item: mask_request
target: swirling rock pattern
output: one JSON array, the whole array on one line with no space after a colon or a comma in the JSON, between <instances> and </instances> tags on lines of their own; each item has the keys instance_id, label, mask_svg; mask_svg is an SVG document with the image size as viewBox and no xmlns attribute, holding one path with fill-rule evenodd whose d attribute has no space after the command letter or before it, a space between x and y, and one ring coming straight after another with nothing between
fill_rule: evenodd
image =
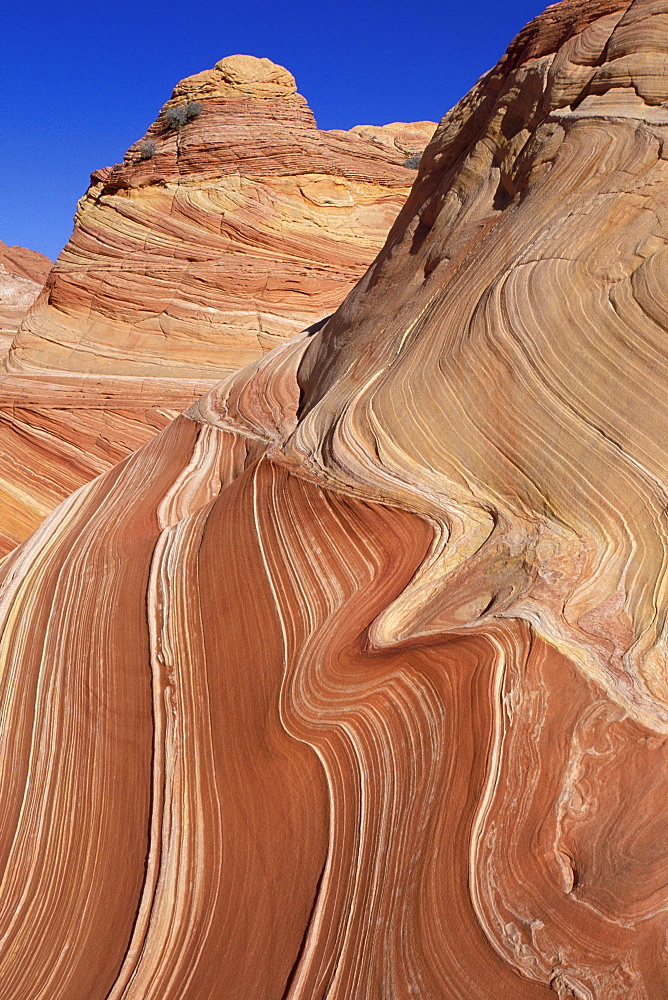
<instances>
[{"instance_id":1,"label":"swirling rock pattern","mask_svg":"<svg viewBox=\"0 0 668 1000\"><path fill-rule=\"evenodd\" d=\"M431 122L356 127L349 131L320 132L290 72L266 59L230 55L212 69L181 81L147 134L130 148L122 164L92 173L89 190L78 205L73 235L50 274L45 293L26 319L7 359L8 371L56 371L107 375L210 378L217 379L260 356L281 341L332 312L374 259L416 176L405 160L424 149L436 126ZM191 108L197 113L188 120L169 117Z\"/></svg>"},{"instance_id":2,"label":"swirling rock pattern","mask_svg":"<svg viewBox=\"0 0 668 1000\"><path fill-rule=\"evenodd\" d=\"M668 161L664 159L668 0L564 0L528 25L498 64L442 122L423 159L418 181L375 264L333 317L223 381L139 451L73 495L2 566L2 661L1 826L0 977L6 997L127 1000L261 997L271 1000L489 999L662 1000L668 992L667 694L665 566L668 557L665 376Z\"/></svg>"}]
</instances>

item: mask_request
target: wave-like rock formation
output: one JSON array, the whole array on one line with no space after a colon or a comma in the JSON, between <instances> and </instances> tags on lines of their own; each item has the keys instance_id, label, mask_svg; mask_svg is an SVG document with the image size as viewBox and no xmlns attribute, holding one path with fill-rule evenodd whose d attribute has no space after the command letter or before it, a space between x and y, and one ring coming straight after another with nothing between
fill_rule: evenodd
<instances>
[{"instance_id":1,"label":"wave-like rock formation","mask_svg":"<svg viewBox=\"0 0 668 1000\"><path fill-rule=\"evenodd\" d=\"M2 564L2 657L0 980L5 1000L233 1000L409 1000L662 1000L667 994L668 874L667 454L668 208L668 0L564 0L528 25L495 68L443 120L425 154L416 185L377 260L337 313L318 332L303 333L220 384L135 454L75 494Z\"/></svg>"},{"instance_id":2,"label":"wave-like rock formation","mask_svg":"<svg viewBox=\"0 0 668 1000\"><path fill-rule=\"evenodd\" d=\"M259 357L279 342L333 312L378 253L416 175L406 161L419 156L436 127L432 122L355 127L350 131L320 131L290 72L268 60L238 55L225 58L209 70L181 81L147 134L130 148L122 164L93 172L88 192L78 205L73 235L51 272L45 293L23 324L7 361L9 371L45 371L217 379Z\"/></svg>"},{"instance_id":3,"label":"wave-like rock formation","mask_svg":"<svg viewBox=\"0 0 668 1000\"><path fill-rule=\"evenodd\" d=\"M41 290L52 267L52 261L41 253L18 246L8 246L0 240L0 358L7 351L22 321Z\"/></svg>"}]
</instances>

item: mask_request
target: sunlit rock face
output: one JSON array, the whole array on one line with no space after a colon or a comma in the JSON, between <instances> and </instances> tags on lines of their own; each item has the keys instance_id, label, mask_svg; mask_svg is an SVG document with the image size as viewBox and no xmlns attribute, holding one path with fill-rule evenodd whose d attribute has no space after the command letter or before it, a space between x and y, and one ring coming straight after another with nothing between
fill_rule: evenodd
<instances>
[{"instance_id":1,"label":"sunlit rock face","mask_svg":"<svg viewBox=\"0 0 668 1000\"><path fill-rule=\"evenodd\" d=\"M668 161L663 158L668 128L668 1L564 2L529 24L494 70L444 119L426 152L415 187L376 262L330 321L315 333L299 335L213 389L137 453L72 496L3 564L2 797L1 981L7 998L340 1000L490 1000L662 1000L668 993L668 814L666 611L666 386Z\"/></svg>"},{"instance_id":2,"label":"sunlit rock face","mask_svg":"<svg viewBox=\"0 0 668 1000\"><path fill-rule=\"evenodd\" d=\"M109 375L215 378L253 361L281 341L334 311L377 254L416 176L406 161L421 153L435 129L435 122L356 127L349 131L320 132L289 71L265 59L239 55L225 58L212 69L181 81L145 136L131 147L121 164L92 173L89 190L78 205L73 234L49 277L47 291L23 325L6 365L10 371L48 370Z\"/></svg>"},{"instance_id":3,"label":"sunlit rock face","mask_svg":"<svg viewBox=\"0 0 668 1000\"><path fill-rule=\"evenodd\" d=\"M430 122L355 127L350 131L320 132L290 72L266 59L230 55L211 70L181 81L145 137L131 148L122 164L93 173L90 188L79 205L72 237L49 275L46 289L25 320L0 373L0 556L25 539L55 506L77 488L133 452L223 376L269 351L273 345L332 313L378 252L417 174L409 158L418 159L436 125ZM16 300L13 333L41 287L12 276L11 293ZM3 277L0 245L0 321L10 290Z\"/></svg>"},{"instance_id":4,"label":"sunlit rock face","mask_svg":"<svg viewBox=\"0 0 668 1000\"><path fill-rule=\"evenodd\" d=\"M52 266L52 261L40 253L18 246L8 246L0 240L0 358L6 353L22 320L38 295Z\"/></svg>"}]
</instances>

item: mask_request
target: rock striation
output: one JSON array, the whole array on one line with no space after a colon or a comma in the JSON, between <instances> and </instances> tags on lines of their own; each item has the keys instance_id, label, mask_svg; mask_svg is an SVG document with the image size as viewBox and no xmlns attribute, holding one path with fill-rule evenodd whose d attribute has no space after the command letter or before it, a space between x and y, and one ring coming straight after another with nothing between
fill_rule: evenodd
<instances>
[{"instance_id":1,"label":"rock striation","mask_svg":"<svg viewBox=\"0 0 668 1000\"><path fill-rule=\"evenodd\" d=\"M1 980L7 1000L36 995L63 1000L154 1000L254 997L281 1000L489 1000L661 1000L668 991L667 785L668 773L666 334L668 327L668 110L668 0L564 0L527 25L495 68L443 119L424 156L415 187L374 264L326 325L298 335L216 386L131 457L71 496L2 566L2 708L0 849L5 873L0 889Z\"/></svg>"},{"instance_id":2,"label":"rock striation","mask_svg":"<svg viewBox=\"0 0 668 1000\"><path fill-rule=\"evenodd\" d=\"M74 491L127 457L161 430L211 386L211 380L143 379L64 375L0 375L0 558L30 535L51 511Z\"/></svg>"},{"instance_id":3,"label":"rock striation","mask_svg":"<svg viewBox=\"0 0 668 1000\"><path fill-rule=\"evenodd\" d=\"M53 508L71 492L134 451L225 374L262 355L276 343L330 314L372 261L405 199L416 172L404 163L423 150L436 125L429 122L356 127L350 131L320 132L290 72L266 59L230 55L211 70L181 81L147 134L130 149L123 164L95 172L78 209L73 236L49 274L46 290L27 316L5 362L6 374L0 376L0 556L27 537ZM186 118L185 107L197 112Z\"/></svg>"},{"instance_id":4,"label":"rock striation","mask_svg":"<svg viewBox=\"0 0 668 1000\"><path fill-rule=\"evenodd\" d=\"M23 324L7 362L8 371L50 371L137 376L219 378L332 312L374 259L416 176L405 163L410 156L421 153L436 126L430 122L357 127L349 131L320 131L290 72L266 59L238 55L222 59L214 68L181 81L145 136L131 147L121 164L92 173L90 188L78 206L73 235L49 276L47 291Z\"/></svg>"},{"instance_id":5,"label":"rock striation","mask_svg":"<svg viewBox=\"0 0 668 1000\"><path fill-rule=\"evenodd\" d=\"M0 358L8 350L21 322L41 290L52 266L52 261L41 253L17 246L8 246L0 240Z\"/></svg>"}]
</instances>

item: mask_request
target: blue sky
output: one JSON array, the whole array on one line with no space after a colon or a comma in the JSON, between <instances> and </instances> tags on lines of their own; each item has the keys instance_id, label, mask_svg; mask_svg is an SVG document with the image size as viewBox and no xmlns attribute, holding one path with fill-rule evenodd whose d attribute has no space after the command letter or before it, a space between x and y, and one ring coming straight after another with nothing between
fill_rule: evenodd
<instances>
[{"instance_id":1,"label":"blue sky","mask_svg":"<svg viewBox=\"0 0 668 1000\"><path fill-rule=\"evenodd\" d=\"M112 3L15 0L3 12L0 52L5 89L2 155L0 162L0 239L56 256L70 235L76 202L86 189L91 170L119 161L129 145L145 131L179 79L209 67L225 55L239 52L268 57L290 69L322 128L350 128L353 124L439 119L500 55L523 24L545 8L542 0L453 0L386 2L379 0L251 0L189 1L116 0Z\"/></svg>"}]
</instances>

